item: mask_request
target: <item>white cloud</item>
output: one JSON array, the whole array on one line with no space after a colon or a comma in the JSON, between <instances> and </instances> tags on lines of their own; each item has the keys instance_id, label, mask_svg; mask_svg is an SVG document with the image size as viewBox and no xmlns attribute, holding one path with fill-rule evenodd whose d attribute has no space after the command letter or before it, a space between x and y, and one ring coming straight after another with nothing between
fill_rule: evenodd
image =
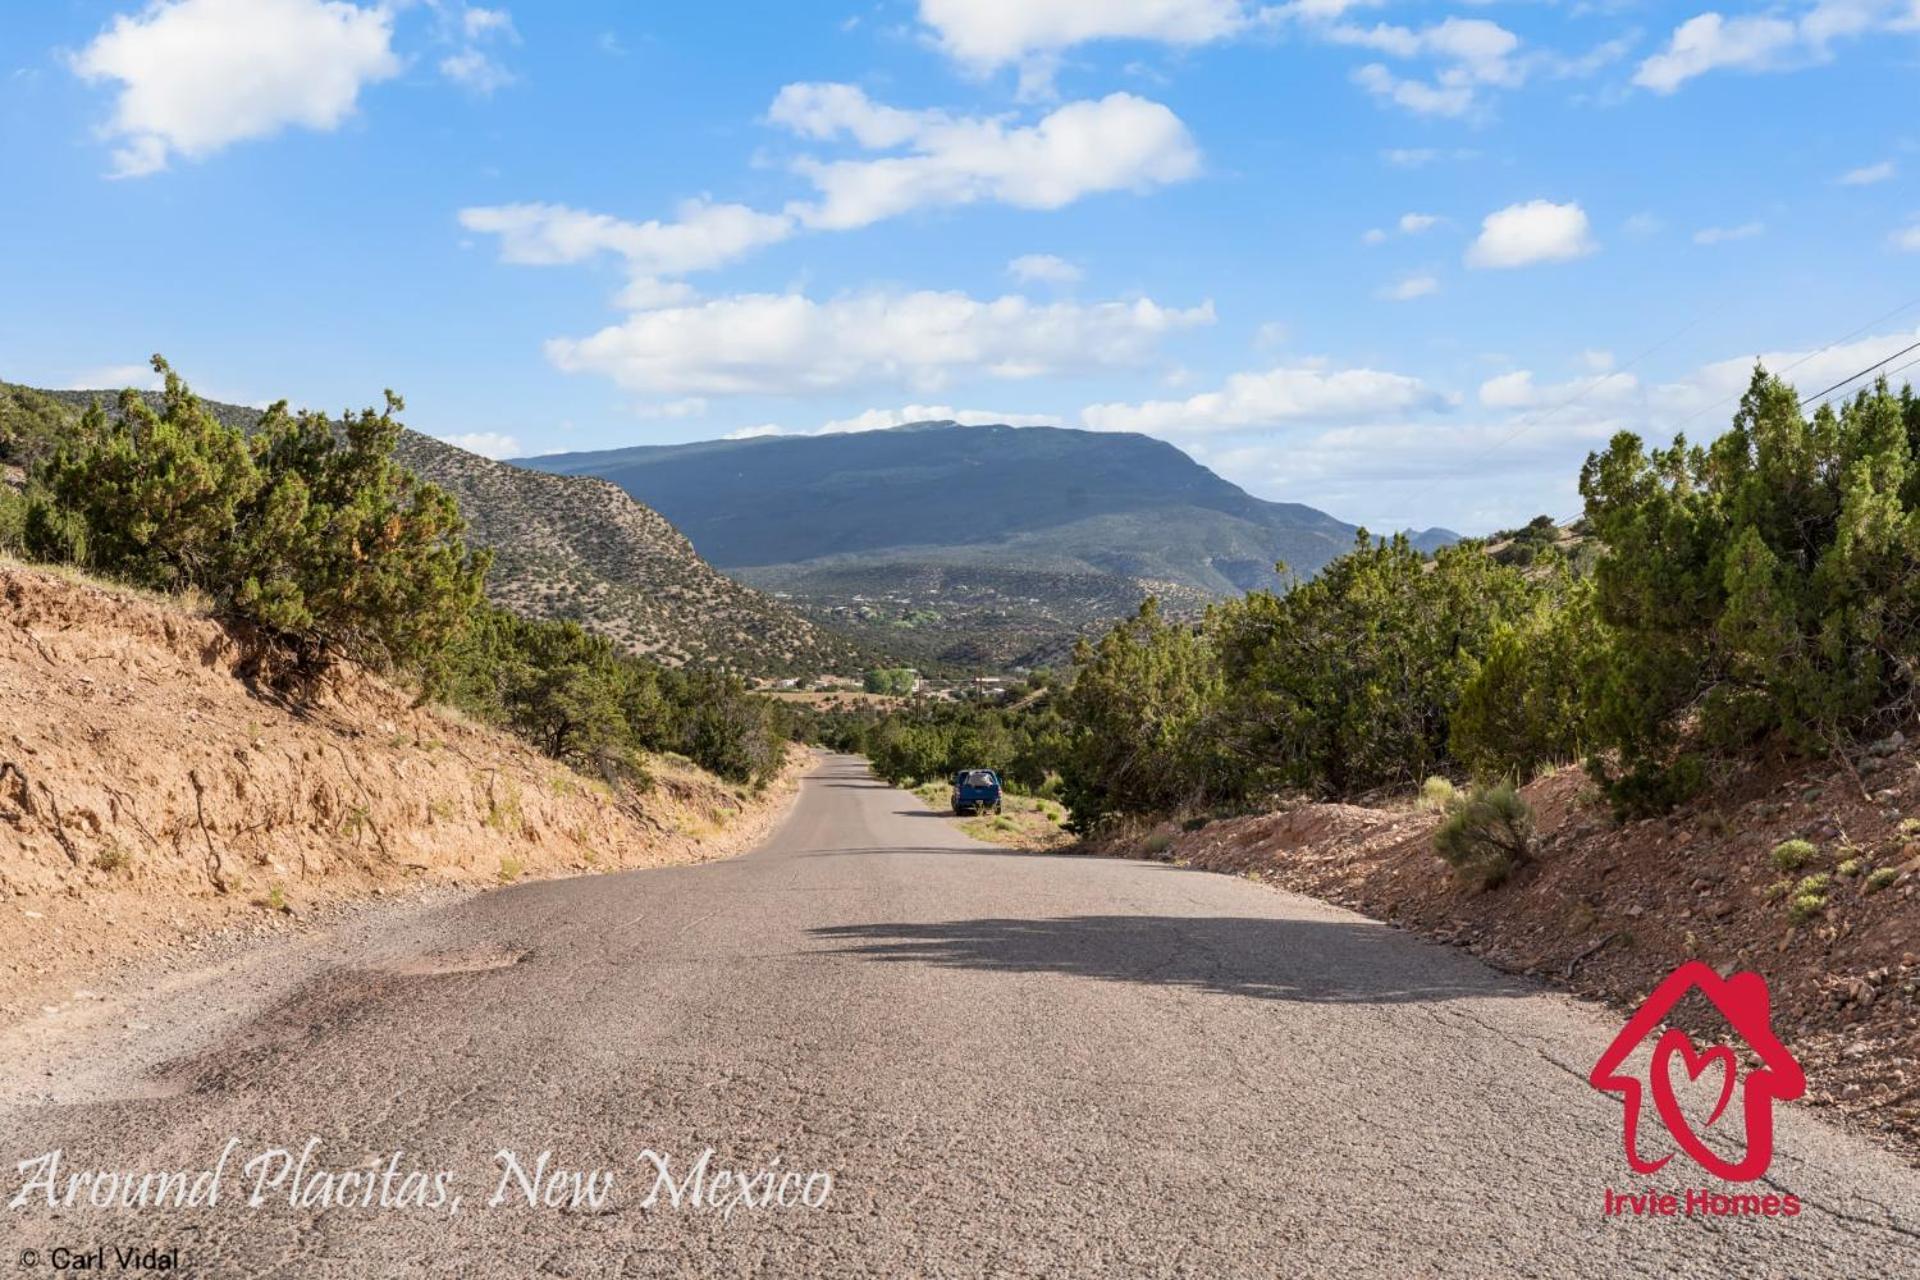
<instances>
[{"instance_id":1,"label":"white cloud","mask_svg":"<svg viewBox=\"0 0 1920 1280\"><path fill-rule=\"evenodd\" d=\"M1080 267L1058 256L1046 254L1027 254L1015 258L1008 263L1007 272L1021 282L1040 282L1058 285L1071 285L1081 280L1084 273Z\"/></svg>"},{"instance_id":2,"label":"white cloud","mask_svg":"<svg viewBox=\"0 0 1920 1280\"><path fill-rule=\"evenodd\" d=\"M1489 20L1452 17L1419 30L1383 24L1365 28L1346 24L1324 28L1323 37L1333 43L1363 47L1400 59L1433 57L1463 68L1466 76L1483 83L1512 84L1521 74L1511 61L1521 44L1518 36Z\"/></svg>"},{"instance_id":3,"label":"white cloud","mask_svg":"<svg viewBox=\"0 0 1920 1280\"><path fill-rule=\"evenodd\" d=\"M701 199L684 202L675 220L638 223L555 204L529 203L465 208L457 216L465 229L499 236L502 260L523 265L575 264L606 253L622 258L640 281L709 269L726 264L762 246L786 239L796 228L789 215L763 213L739 204L715 203ZM668 289L665 300L683 300L684 296Z\"/></svg>"},{"instance_id":4,"label":"white cloud","mask_svg":"<svg viewBox=\"0 0 1920 1280\"><path fill-rule=\"evenodd\" d=\"M1581 363L1591 371L1598 373L1610 372L1615 367L1616 357L1612 351L1603 349L1588 349L1580 353Z\"/></svg>"},{"instance_id":5,"label":"white cloud","mask_svg":"<svg viewBox=\"0 0 1920 1280\"><path fill-rule=\"evenodd\" d=\"M1841 175L1837 180L1838 184L1856 186L1877 184L1893 178L1896 173L1895 161L1886 160L1880 162L1852 169Z\"/></svg>"},{"instance_id":6,"label":"white cloud","mask_svg":"<svg viewBox=\"0 0 1920 1280\"><path fill-rule=\"evenodd\" d=\"M767 120L797 135L819 141L831 141L845 134L867 149L888 149L906 144L932 124L950 119L942 113L908 111L873 102L858 86L843 83L823 82L797 82L782 86L768 110Z\"/></svg>"},{"instance_id":7,"label":"white cloud","mask_svg":"<svg viewBox=\"0 0 1920 1280\"><path fill-rule=\"evenodd\" d=\"M1402 168L1417 169L1445 160L1462 161L1477 158L1479 152L1469 149L1405 148L1391 148L1381 152L1381 159L1390 166Z\"/></svg>"},{"instance_id":8,"label":"white cloud","mask_svg":"<svg viewBox=\"0 0 1920 1280\"><path fill-rule=\"evenodd\" d=\"M482 46L497 41L519 43L519 37L509 13L503 9L470 6L459 10L456 21L443 21L443 25L462 45L457 51L442 58L438 65L443 76L479 95L486 96L515 82L518 77Z\"/></svg>"},{"instance_id":9,"label":"white cloud","mask_svg":"<svg viewBox=\"0 0 1920 1280\"><path fill-rule=\"evenodd\" d=\"M1352 77L1355 83L1377 97L1419 115L1454 117L1465 115L1477 104L1473 86L1467 83L1435 84L1397 76L1381 63L1371 63L1356 69Z\"/></svg>"},{"instance_id":10,"label":"white cloud","mask_svg":"<svg viewBox=\"0 0 1920 1280\"><path fill-rule=\"evenodd\" d=\"M1443 219L1436 215L1416 212L1409 212L1400 216L1395 225L1398 232L1403 235L1418 235L1441 223ZM1363 244L1377 245L1387 241L1392 233L1382 228L1371 228L1362 235Z\"/></svg>"},{"instance_id":11,"label":"white cloud","mask_svg":"<svg viewBox=\"0 0 1920 1280\"><path fill-rule=\"evenodd\" d=\"M769 120L811 140L848 139L867 151L904 149L906 153L854 159L799 158L792 167L818 190L819 202L791 204L789 211L810 227L849 230L920 208L993 201L1030 209L1056 209L1094 193L1145 190L1190 179L1200 171L1200 154L1184 124L1166 106L1125 93L1064 104L1031 125L1015 126L1000 118L954 117L938 112L907 112L874 103L854 85L806 84L783 87L770 110Z\"/></svg>"},{"instance_id":12,"label":"white cloud","mask_svg":"<svg viewBox=\"0 0 1920 1280\"><path fill-rule=\"evenodd\" d=\"M464 35L470 40L482 40L498 35L518 39L510 15L505 9L493 9L472 5L461 12L461 24Z\"/></svg>"},{"instance_id":13,"label":"white cloud","mask_svg":"<svg viewBox=\"0 0 1920 1280\"><path fill-rule=\"evenodd\" d=\"M140 176L164 169L175 155L198 161L235 142L266 137L292 125L320 131L334 130L354 111L362 87L398 75L402 64L391 48L392 11L384 6L365 8L338 0L155 0L136 15L121 15L71 60L74 71L88 82L117 82L120 87L112 118L102 133L119 143L111 153L115 176Z\"/></svg>"},{"instance_id":14,"label":"white cloud","mask_svg":"<svg viewBox=\"0 0 1920 1280\"><path fill-rule=\"evenodd\" d=\"M1431 81L1401 76L1379 62L1364 65L1353 72L1353 80L1375 96L1421 115L1462 116L1480 106L1479 92L1486 87L1514 88L1524 83L1530 67L1519 56L1521 39L1500 25L1485 19L1450 17L1421 29L1385 24L1364 27L1345 23L1317 26L1318 36L1334 44L1364 48L1401 60L1430 59L1438 64Z\"/></svg>"},{"instance_id":15,"label":"white cloud","mask_svg":"<svg viewBox=\"0 0 1920 1280\"><path fill-rule=\"evenodd\" d=\"M1689 80L1713 70L1774 71L1828 60L1833 42L1876 30L1910 28L1920 17L1910 0L1820 0L1794 17L1773 12L1727 17L1717 12L1703 12L1675 28L1665 48L1641 62L1632 82L1659 94L1672 94Z\"/></svg>"},{"instance_id":16,"label":"white cloud","mask_svg":"<svg viewBox=\"0 0 1920 1280\"><path fill-rule=\"evenodd\" d=\"M1920 252L1920 222L1894 232L1891 238L1891 243L1896 249L1907 252Z\"/></svg>"},{"instance_id":17,"label":"white cloud","mask_svg":"<svg viewBox=\"0 0 1920 1280\"><path fill-rule=\"evenodd\" d=\"M763 424L740 428L725 434L721 438L727 440L739 440L761 438L787 434L783 428L775 424Z\"/></svg>"},{"instance_id":18,"label":"white cloud","mask_svg":"<svg viewBox=\"0 0 1920 1280\"><path fill-rule=\"evenodd\" d=\"M1695 232L1692 238L1695 244L1709 246L1727 242L1756 238L1764 233L1765 228L1763 223L1755 221L1728 227L1707 227Z\"/></svg>"},{"instance_id":19,"label":"white cloud","mask_svg":"<svg viewBox=\"0 0 1920 1280\"><path fill-rule=\"evenodd\" d=\"M489 458L497 459L522 456L522 449L519 441L511 435L492 432L477 432L442 435L436 438L462 449Z\"/></svg>"},{"instance_id":20,"label":"white cloud","mask_svg":"<svg viewBox=\"0 0 1920 1280\"><path fill-rule=\"evenodd\" d=\"M1440 286L1437 277L1427 273L1413 273L1380 290L1378 297L1392 301L1409 301L1437 293Z\"/></svg>"},{"instance_id":21,"label":"white cloud","mask_svg":"<svg viewBox=\"0 0 1920 1280\"><path fill-rule=\"evenodd\" d=\"M503 65L484 51L476 48L467 48L443 58L439 64L439 69L446 78L482 96L488 95L515 82L516 76Z\"/></svg>"},{"instance_id":22,"label":"white cloud","mask_svg":"<svg viewBox=\"0 0 1920 1280\"><path fill-rule=\"evenodd\" d=\"M1506 207L1486 216L1480 234L1466 255L1467 266L1478 268L1514 268L1538 263L1570 260L1590 254L1599 247L1591 235L1588 217L1578 203L1557 204L1539 199Z\"/></svg>"},{"instance_id":23,"label":"white cloud","mask_svg":"<svg viewBox=\"0 0 1920 1280\"><path fill-rule=\"evenodd\" d=\"M965 425L1056 426L1062 421L1056 414L1004 413L983 410L959 409L945 405L910 404L894 409L870 409L848 418L829 421L819 428L818 434L850 433L886 429L917 422L950 421Z\"/></svg>"},{"instance_id":24,"label":"white cloud","mask_svg":"<svg viewBox=\"0 0 1920 1280\"><path fill-rule=\"evenodd\" d=\"M96 367L81 371L65 382L63 390L117 390L129 387L144 390L160 390L165 380L146 363L131 363Z\"/></svg>"},{"instance_id":25,"label":"white cloud","mask_svg":"<svg viewBox=\"0 0 1920 1280\"><path fill-rule=\"evenodd\" d=\"M1053 55L1078 44L1102 39L1140 39L1180 46L1198 45L1230 36L1246 28L1255 17L1241 0L1019 0L920 0L919 13L942 49L957 62L982 72Z\"/></svg>"},{"instance_id":26,"label":"white cloud","mask_svg":"<svg viewBox=\"0 0 1920 1280\"><path fill-rule=\"evenodd\" d=\"M1592 376L1543 387L1535 385L1532 371L1518 370L1489 379L1482 384L1478 393L1479 402L1489 408L1520 410L1547 407L1564 407L1579 403L1594 407L1620 404L1636 397L1640 389L1639 380L1629 373L1599 372Z\"/></svg>"},{"instance_id":27,"label":"white cloud","mask_svg":"<svg viewBox=\"0 0 1920 1280\"><path fill-rule=\"evenodd\" d=\"M933 391L957 375L1012 379L1137 364L1150 356L1163 335L1213 322L1211 304L1185 309L1163 307L1147 299L1086 304L1067 302L1038 303L1016 294L984 301L959 292L895 292L868 291L817 301L798 294L745 294L638 313L585 338L556 338L545 344L549 359L563 371L601 374L632 390L673 395L804 394L886 383Z\"/></svg>"},{"instance_id":28,"label":"white cloud","mask_svg":"<svg viewBox=\"0 0 1920 1280\"><path fill-rule=\"evenodd\" d=\"M1330 370L1314 362L1230 375L1222 389L1179 400L1094 404L1082 410L1082 422L1092 429L1171 434L1231 431L1301 422L1373 417L1440 406L1441 398L1416 377L1364 368Z\"/></svg>"},{"instance_id":29,"label":"white cloud","mask_svg":"<svg viewBox=\"0 0 1920 1280\"><path fill-rule=\"evenodd\" d=\"M866 150L904 149L900 154L829 160L804 155L792 165L820 194L819 201L793 201L778 213L702 198L685 202L674 219L638 222L555 203L533 202L463 208L458 219L465 229L498 236L503 261L535 265L574 264L608 253L624 260L631 279L616 301L631 310L688 306L694 291L670 278L721 266L806 229L849 230L924 207L990 200L1031 209L1054 209L1096 192L1143 190L1193 177L1201 160L1184 125L1165 106L1123 93L1063 105L1029 126L1016 126L1001 118L963 118L936 111L904 111L871 101L856 85L790 83L776 95L766 119L802 137L818 141L848 140ZM1073 264L1045 255L1026 255L1011 267L1023 278L1063 283Z\"/></svg>"}]
</instances>

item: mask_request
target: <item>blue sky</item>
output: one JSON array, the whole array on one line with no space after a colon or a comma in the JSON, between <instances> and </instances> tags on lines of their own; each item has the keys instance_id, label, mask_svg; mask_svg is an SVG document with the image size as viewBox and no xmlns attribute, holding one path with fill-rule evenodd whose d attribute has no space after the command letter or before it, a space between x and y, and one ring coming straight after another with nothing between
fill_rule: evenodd
<instances>
[{"instance_id":1,"label":"blue sky","mask_svg":"<svg viewBox=\"0 0 1920 1280\"><path fill-rule=\"evenodd\" d=\"M1171 440L1260 496L1306 502L1376 528L1444 524L1470 532L1576 507L1577 463L1616 428L1712 435L1759 354L1811 392L1920 338L1920 127L1913 124L1920 0L1818 0L1773 4L1195 0L949 0L737 6L250 0L12 3L0 8L0 131L8 184L0 209L0 377L57 387L138 381L156 349L213 397L346 407L401 389L412 426L500 455L876 425L923 415L1140 430Z\"/></svg>"}]
</instances>

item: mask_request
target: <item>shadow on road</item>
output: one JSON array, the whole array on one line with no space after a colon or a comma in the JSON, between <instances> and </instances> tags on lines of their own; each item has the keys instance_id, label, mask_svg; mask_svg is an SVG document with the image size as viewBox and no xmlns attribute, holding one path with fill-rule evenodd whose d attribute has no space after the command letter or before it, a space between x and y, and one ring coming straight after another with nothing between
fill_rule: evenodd
<instances>
[{"instance_id":1,"label":"shadow on road","mask_svg":"<svg viewBox=\"0 0 1920 1280\"><path fill-rule=\"evenodd\" d=\"M1534 988L1454 953L1417 943L1371 923L1248 917L1189 917L1129 915L834 926L811 931L821 941L840 944L834 953L968 970L1055 973L1113 981L1191 988L1228 995L1317 1003L1394 1003L1533 994Z\"/></svg>"}]
</instances>

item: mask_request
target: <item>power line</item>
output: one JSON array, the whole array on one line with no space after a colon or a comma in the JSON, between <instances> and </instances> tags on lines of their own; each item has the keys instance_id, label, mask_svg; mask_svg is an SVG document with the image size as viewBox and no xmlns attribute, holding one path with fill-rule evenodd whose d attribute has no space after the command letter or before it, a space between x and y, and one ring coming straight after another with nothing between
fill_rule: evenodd
<instances>
[{"instance_id":1,"label":"power line","mask_svg":"<svg viewBox=\"0 0 1920 1280\"><path fill-rule=\"evenodd\" d=\"M1808 406L1824 400L1828 396L1846 386L1874 372L1894 360L1920 349L1920 341L1916 341L1903 348L1888 355L1879 360L1815 393L1801 401L1801 406L1803 410ZM1889 372L1888 377L1895 375L1916 364L1920 364L1920 356ZM1815 352L1808 355L1788 366L1782 372L1786 372L1810 359L1821 352ZM1844 338L1830 344L1823 351L1849 339ZM1575 516L1563 521L1556 521L1557 524L1569 523L1579 516ZM1869 322L1869 327L1880 322L1880 320ZM1684 422L1676 425L1676 432L1679 425L1684 425ZM1914 301L1920 302L1920 298ZM1861 331L1855 330L1856 334Z\"/></svg>"},{"instance_id":2,"label":"power line","mask_svg":"<svg viewBox=\"0 0 1920 1280\"><path fill-rule=\"evenodd\" d=\"M1789 363L1776 373L1782 377L1817 357L1859 336L1867 331L1920 304L1920 297L1916 297L1862 325L1849 333L1837 338ZM1672 429L1676 432L1703 415L1738 401L1743 393L1735 394L1709 404L1675 423Z\"/></svg>"},{"instance_id":3,"label":"power line","mask_svg":"<svg viewBox=\"0 0 1920 1280\"><path fill-rule=\"evenodd\" d=\"M1824 399L1828 395L1842 387L1872 372L1881 366L1910 352L1920 349L1920 340L1893 353L1862 370L1839 381L1808 398L1803 404Z\"/></svg>"}]
</instances>

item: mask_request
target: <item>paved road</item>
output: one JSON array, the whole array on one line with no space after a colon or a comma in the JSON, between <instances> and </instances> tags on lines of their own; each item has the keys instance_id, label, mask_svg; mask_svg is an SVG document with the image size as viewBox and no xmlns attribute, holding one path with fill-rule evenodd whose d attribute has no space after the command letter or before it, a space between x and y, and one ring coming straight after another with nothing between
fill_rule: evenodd
<instances>
[{"instance_id":1,"label":"paved road","mask_svg":"<svg viewBox=\"0 0 1920 1280\"><path fill-rule=\"evenodd\" d=\"M208 1042L137 1074L103 1048L75 1047L74 1080L106 1063L114 1096L0 1115L0 1176L22 1185L13 1162L61 1147L68 1171L203 1169L238 1138L212 1209L0 1211L1 1270L24 1250L118 1244L178 1246L191 1274L304 1277L753 1275L1002 1276L1920 1275L1920 1177L1901 1163L1796 1111L1783 1120L1772 1179L1807 1205L1795 1219L1603 1219L1603 1188L1642 1190L1623 1168L1618 1107L1582 1078L1614 1029L1608 1017L1352 915L1229 878L1150 864L1018 854L973 843L911 796L870 781L859 760L831 757L806 783L794 813L762 850L728 863L518 886L419 914ZM242 1160L318 1136L309 1170L375 1169L451 1171L460 1211L290 1205L288 1183L251 1209ZM718 1168L831 1171L824 1208L642 1208L657 1172L638 1153L659 1152L679 1174L708 1146ZM502 1148L553 1168L616 1170L612 1191L598 1207L527 1208L523 1193L492 1209ZM1700 1186L1680 1159L1661 1188Z\"/></svg>"}]
</instances>

